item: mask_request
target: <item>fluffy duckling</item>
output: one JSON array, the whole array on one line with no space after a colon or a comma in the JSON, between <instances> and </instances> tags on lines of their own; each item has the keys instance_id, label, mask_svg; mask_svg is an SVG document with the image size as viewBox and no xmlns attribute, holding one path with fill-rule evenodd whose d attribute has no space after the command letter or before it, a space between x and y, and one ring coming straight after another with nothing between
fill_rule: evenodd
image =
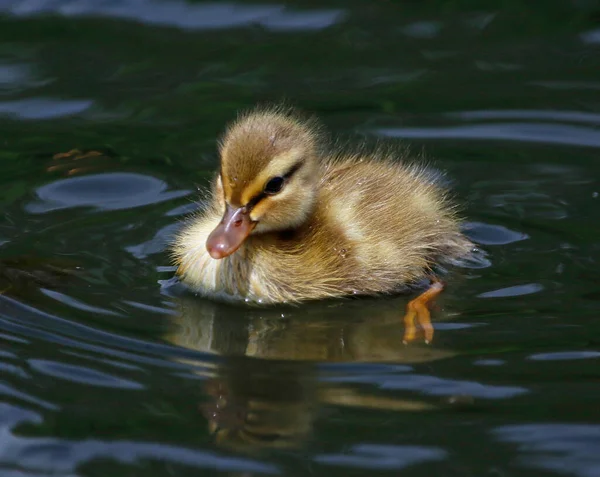
<instances>
[{"instance_id":1,"label":"fluffy duckling","mask_svg":"<svg viewBox=\"0 0 600 477\"><path fill-rule=\"evenodd\" d=\"M432 172L423 167L403 163L392 153L325 153L319 127L313 120L302 119L294 113L280 108L254 110L239 117L227 130L220 143L220 170L214 181L211 200L179 233L172 245L180 279L198 293L207 297L268 304L289 303L351 295L390 294L432 275L432 266L440 262L451 262L468 254L472 245L461 233L454 206ZM411 301L406 319L407 325L417 318L425 328L426 340L432 333L425 304L442 290L441 282L437 282L419 299ZM415 338L413 328L406 339Z\"/></svg>"}]
</instances>

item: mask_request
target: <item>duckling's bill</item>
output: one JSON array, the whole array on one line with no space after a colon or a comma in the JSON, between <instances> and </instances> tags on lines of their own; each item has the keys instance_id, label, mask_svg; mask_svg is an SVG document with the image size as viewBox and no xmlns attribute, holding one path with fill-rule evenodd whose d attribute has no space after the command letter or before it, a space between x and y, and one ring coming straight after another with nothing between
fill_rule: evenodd
<instances>
[{"instance_id":1,"label":"duckling's bill","mask_svg":"<svg viewBox=\"0 0 600 477\"><path fill-rule=\"evenodd\" d=\"M234 208L227 204L225 212L221 221L209 236L206 242L206 246L210 256L214 259L221 259L230 255L236 251L250 234L256 225L256 222L251 220L249 210L245 207Z\"/></svg>"}]
</instances>

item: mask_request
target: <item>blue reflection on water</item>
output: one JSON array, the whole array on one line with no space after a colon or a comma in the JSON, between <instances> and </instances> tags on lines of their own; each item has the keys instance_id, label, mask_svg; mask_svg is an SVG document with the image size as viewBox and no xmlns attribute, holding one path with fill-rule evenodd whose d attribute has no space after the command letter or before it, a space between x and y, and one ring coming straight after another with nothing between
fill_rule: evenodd
<instances>
[{"instance_id":1,"label":"blue reflection on water","mask_svg":"<svg viewBox=\"0 0 600 477\"><path fill-rule=\"evenodd\" d=\"M123 463L134 463L143 460L150 460L167 462L199 468L213 468L225 471L241 471L271 474L280 473L275 465L239 457L221 455L214 452L165 444L124 440L107 441L96 439L86 439L78 441L56 438L38 438L22 437L13 433L12 429L19 424L26 422L38 424L44 420L38 413L0 402L0 434L2 438L2 446L0 446L0 461L4 466L39 472L69 474L77 471L78 466L97 459L106 458Z\"/></svg>"},{"instance_id":2,"label":"blue reflection on water","mask_svg":"<svg viewBox=\"0 0 600 477\"><path fill-rule=\"evenodd\" d=\"M526 425L501 426L492 432L501 441L518 444L520 452L518 460L523 466L552 471L583 477L599 477L600 470L600 426L596 425L574 424L532 424Z\"/></svg>"},{"instance_id":3,"label":"blue reflection on water","mask_svg":"<svg viewBox=\"0 0 600 477\"><path fill-rule=\"evenodd\" d=\"M394 445L372 444L363 443L353 446L351 450L342 454L329 454L317 455L314 460L320 463L330 465L375 469L401 469L419 463L443 460L447 457L448 453L441 448L418 446L404 446Z\"/></svg>"},{"instance_id":4,"label":"blue reflection on water","mask_svg":"<svg viewBox=\"0 0 600 477\"><path fill-rule=\"evenodd\" d=\"M484 140L520 141L529 142L600 148L600 133L597 128L562 124L509 122L509 123L477 124L465 126L458 126L422 128L378 128L372 131L375 134L388 137L420 139L461 139Z\"/></svg>"},{"instance_id":5,"label":"blue reflection on water","mask_svg":"<svg viewBox=\"0 0 600 477\"><path fill-rule=\"evenodd\" d=\"M55 0L32 0L0 4L0 11L20 17L36 16L46 14L56 14L68 17L102 16L135 21L148 24L194 30L209 30L241 27L256 24L272 30L319 30L340 22L345 17L341 9L327 9L292 11L284 5L272 4L262 4L250 5L231 2L218 2L194 3L182 1L126 0L120 2L96 0L81 0L76 2Z\"/></svg>"},{"instance_id":6,"label":"blue reflection on water","mask_svg":"<svg viewBox=\"0 0 600 477\"><path fill-rule=\"evenodd\" d=\"M91 206L99 210L117 210L133 208L157 203L188 195L190 190L167 191L167 184L159 179L146 175L130 173L105 173L71 178L53 182L38 188L36 192L39 200L31 203L26 206L27 211L31 213L44 213L61 209L83 206Z\"/></svg>"},{"instance_id":7,"label":"blue reflection on water","mask_svg":"<svg viewBox=\"0 0 600 477\"><path fill-rule=\"evenodd\" d=\"M45 120L54 119L66 116L71 116L79 114L88 110L93 105L93 101L88 99L78 100L67 100L52 98L24 98L26 99L9 100L0 102L0 116L5 115L24 120Z\"/></svg>"}]
</instances>

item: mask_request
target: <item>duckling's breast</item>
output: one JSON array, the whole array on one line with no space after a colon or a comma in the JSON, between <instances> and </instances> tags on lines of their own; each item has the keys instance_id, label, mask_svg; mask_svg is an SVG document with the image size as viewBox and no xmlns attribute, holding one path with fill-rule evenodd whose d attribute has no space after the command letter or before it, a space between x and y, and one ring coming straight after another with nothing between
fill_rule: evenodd
<instances>
[{"instance_id":1,"label":"duckling's breast","mask_svg":"<svg viewBox=\"0 0 600 477\"><path fill-rule=\"evenodd\" d=\"M269 303L273 301L269 297L267 291L256 278L252 272L251 262L247 261L245 250L241 249L228 257L217 260L213 259L207 252L197 254L189 262L185 262L179 267L178 274L181 280L197 293L203 296L220 301L231 302Z\"/></svg>"},{"instance_id":2,"label":"duckling's breast","mask_svg":"<svg viewBox=\"0 0 600 477\"><path fill-rule=\"evenodd\" d=\"M256 281L252 277L252 264L248 257L247 247L243 246L233 254L222 259L212 259L206 248L206 241L210 233L219 222L219 217L207 217L186 227L177 238L174 248L174 252L178 266L177 274L181 280L195 292L203 296L222 301L259 301L261 297L260 289L256 289Z\"/></svg>"}]
</instances>

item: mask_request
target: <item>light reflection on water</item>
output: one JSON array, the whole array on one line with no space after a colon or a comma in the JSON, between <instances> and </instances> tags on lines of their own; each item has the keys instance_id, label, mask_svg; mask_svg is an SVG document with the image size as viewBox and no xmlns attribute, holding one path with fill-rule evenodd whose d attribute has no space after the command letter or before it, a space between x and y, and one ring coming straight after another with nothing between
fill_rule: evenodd
<instances>
[{"instance_id":1,"label":"light reflection on water","mask_svg":"<svg viewBox=\"0 0 600 477\"><path fill-rule=\"evenodd\" d=\"M167 191L168 185L164 182L153 177L129 173L106 173L72 178L52 182L37 189L36 193L40 200L25 206L28 212L34 214L46 213L60 209L87 206L93 207L101 211L115 210L133 208L162 202L189 195L190 191Z\"/></svg>"},{"instance_id":2,"label":"light reflection on water","mask_svg":"<svg viewBox=\"0 0 600 477\"><path fill-rule=\"evenodd\" d=\"M517 141L598 148L600 144L600 133L597 128L592 127L576 126L564 124L560 125L554 124L529 122L523 123L514 122L504 123L496 122L492 124L475 124L467 126L453 126L433 128L381 128L374 130L376 134L386 137L392 137L410 139L447 139L512 141Z\"/></svg>"},{"instance_id":3,"label":"light reflection on water","mask_svg":"<svg viewBox=\"0 0 600 477\"><path fill-rule=\"evenodd\" d=\"M27 1L10 2L0 5L0 10L18 17L25 17L49 14L56 14L67 17L109 17L135 21L151 25L175 27L193 30L208 30L234 28L257 25L276 31L317 30L331 26L343 18L343 11L336 9L302 10L294 11L283 5L273 4L246 5L242 3L230 2L212 2L194 3L177 0L168 1L162 0L126 0L118 2L101 0L60 1L52 0L33 0Z\"/></svg>"},{"instance_id":4,"label":"light reflection on water","mask_svg":"<svg viewBox=\"0 0 600 477\"><path fill-rule=\"evenodd\" d=\"M169 462L201 469L217 468L223 471L233 471L256 472L263 474L276 474L279 470L273 465L243 458L221 455L213 452L159 444L118 440L104 441L100 439L90 439L75 441L66 439L21 437L10 432L13 427L24 422L40 424L43 420L39 414L2 403L0 403L0 415L7 417L1 421L0 428L4 437L0 457L3 466L19 468L28 474L34 475L37 473L73 475L83 464L103 458L127 464L148 460Z\"/></svg>"},{"instance_id":5,"label":"light reflection on water","mask_svg":"<svg viewBox=\"0 0 600 477\"><path fill-rule=\"evenodd\" d=\"M89 109L93 103L91 100L65 100L46 98L28 98L28 99L5 101L0 101L0 116L5 115L25 120L49 120L69 116L77 115Z\"/></svg>"},{"instance_id":6,"label":"light reflection on water","mask_svg":"<svg viewBox=\"0 0 600 477\"><path fill-rule=\"evenodd\" d=\"M525 467L564 473L581 477L594 477L600 475L600 457L597 452L600 447L600 426L594 425L560 424L536 424L532 425L525 425L503 426L494 430L493 434L501 441L518 444L522 453L519 460Z\"/></svg>"}]
</instances>

